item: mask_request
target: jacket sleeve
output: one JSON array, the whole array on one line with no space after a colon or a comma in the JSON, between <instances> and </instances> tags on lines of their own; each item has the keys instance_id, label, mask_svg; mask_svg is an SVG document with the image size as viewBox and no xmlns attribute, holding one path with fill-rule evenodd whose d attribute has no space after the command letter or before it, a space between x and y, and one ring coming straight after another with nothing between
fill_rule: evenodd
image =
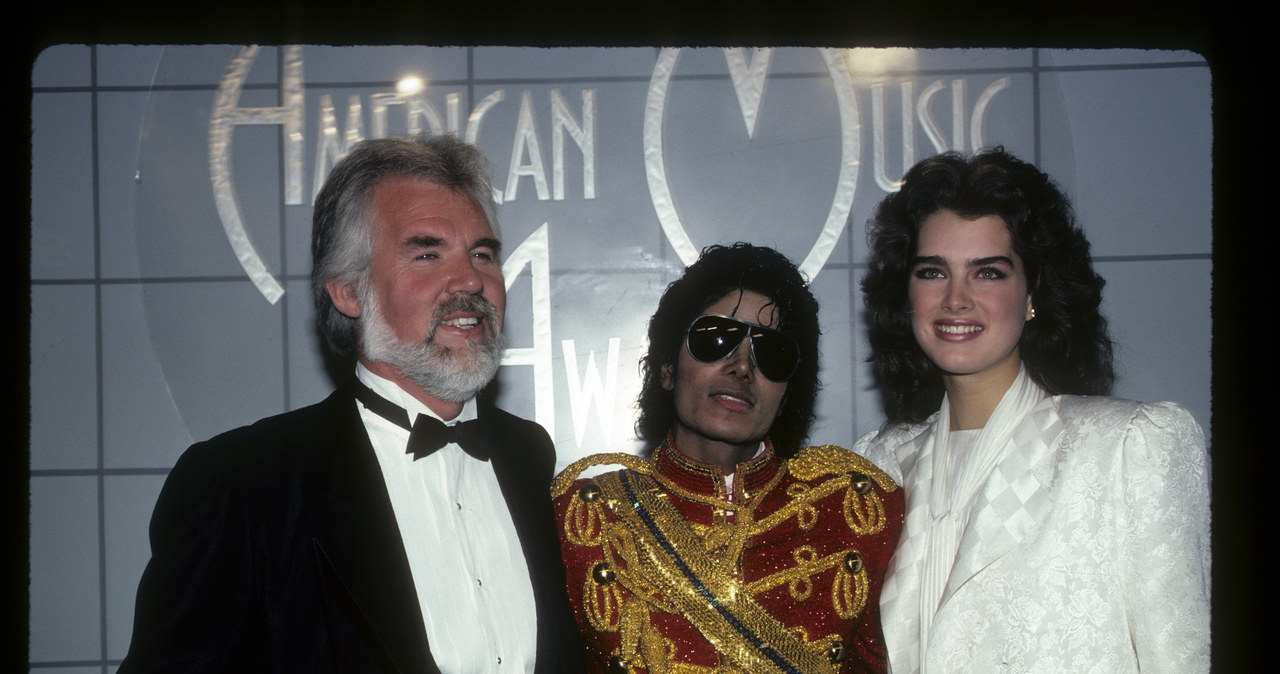
<instances>
[{"instance_id":1,"label":"jacket sleeve","mask_svg":"<svg viewBox=\"0 0 1280 674\"><path fill-rule=\"evenodd\" d=\"M1160 672L1208 672L1210 652L1210 515L1207 458L1202 431L1188 412L1172 403L1159 403L1139 406L1123 436L1122 477L1124 501L1120 531L1124 537L1123 569L1126 609L1140 670Z\"/></svg>"},{"instance_id":2,"label":"jacket sleeve","mask_svg":"<svg viewBox=\"0 0 1280 674\"><path fill-rule=\"evenodd\" d=\"M149 529L152 555L139 583L131 647L118 671L122 674L162 671L228 671L237 666L238 655L252 650L249 637L256 632L250 609L254 589L254 559L249 544L249 510L240 490L229 482L223 454L207 442L193 446L179 460L166 481L156 505Z\"/></svg>"},{"instance_id":3,"label":"jacket sleeve","mask_svg":"<svg viewBox=\"0 0 1280 674\"><path fill-rule=\"evenodd\" d=\"M852 449L853 452L862 456L869 460L886 473L899 485L904 483L904 471L897 452L901 445L911 437L909 426L897 425L888 428L866 433L857 441Z\"/></svg>"}]
</instances>

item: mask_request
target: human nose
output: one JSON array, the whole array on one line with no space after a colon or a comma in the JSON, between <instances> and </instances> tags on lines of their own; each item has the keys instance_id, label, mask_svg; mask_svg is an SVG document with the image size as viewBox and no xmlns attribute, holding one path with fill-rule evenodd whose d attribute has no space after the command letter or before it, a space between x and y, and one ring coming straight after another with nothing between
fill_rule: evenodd
<instances>
[{"instance_id":1,"label":"human nose","mask_svg":"<svg viewBox=\"0 0 1280 674\"><path fill-rule=\"evenodd\" d=\"M725 360L729 373L742 378L746 378L755 374L756 366L752 352L752 339L749 335L744 337L735 349Z\"/></svg>"},{"instance_id":2,"label":"human nose","mask_svg":"<svg viewBox=\"0 0 1280 674\"><path fill-rule=\"evenodd\" d=\"M962 279L953 279L948 282L944 298L944 309L951 311L962 311L972 308L970 289L967 283Z\"/></svg>"},{"instance_id":3,"label":"human nose","mask_svg":"<svg viewBox=\"0 0 1280 674\"><path fill-rule=\"evenodd\" d=\"M483 293L485 280L484 276L469 256L464 256L449 267L449 276L446 288L450 294L467 294L475 295Z\"/></svg>"}]
</instances>

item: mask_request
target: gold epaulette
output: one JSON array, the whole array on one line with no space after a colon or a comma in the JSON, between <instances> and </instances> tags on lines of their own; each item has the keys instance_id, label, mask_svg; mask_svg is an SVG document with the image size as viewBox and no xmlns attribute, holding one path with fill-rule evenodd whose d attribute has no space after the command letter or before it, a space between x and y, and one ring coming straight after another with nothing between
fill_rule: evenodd
<instances>
[{"instance_id":1,"label":"gold epaulette","mask_svg":"<svg viewBox=\"0 0 1280 674\"><path fill-rule=\"evenodd\" d=\"M803 447L795 456L788 460L788 470L801 480L810 481L825 475L835 475L855 472L865 474L873 480L886 492L893 492L898 487L892 478L868 459L850 450L833 445Z\"/></svg>"},{"instance_id":2,"label":"gold epaulette","mask_svg":"<svg viewBox=\"0 0 1280 674\"><path fill-rule=\"evenodd\" d=\"M652 475L652 466L649 459L626 453L617 452L590 455L571 464L555 477L551 485L551 498L557 498L566 492L582 472L591 467L606 465L619 465L630 470L647 475Z\"/></svg>"}]
</instances>

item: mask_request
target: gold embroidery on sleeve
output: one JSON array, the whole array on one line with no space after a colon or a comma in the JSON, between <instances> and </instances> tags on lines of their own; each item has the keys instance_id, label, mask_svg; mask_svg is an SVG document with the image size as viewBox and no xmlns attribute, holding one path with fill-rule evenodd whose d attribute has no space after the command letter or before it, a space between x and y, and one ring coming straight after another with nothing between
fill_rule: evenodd
<instances>
[{"instance_id":1,"label":"gold embroidery on sleeve","mask_svg":"<svg viewBox=\"0 0 1280 674\"><path fill-rule=\"evenodd\" d=\"M852 619L861 613L866 606L869 589L869 579L860 554L856 551L850 551L837 569L831 592L832 603L838 615L843 619Z\"/></svg>"},{"instance_id":2,"label":"gold embroidery on sleeve","mask_svg":"<svg viewBox=\"0 0 1280 674\"><path fill-rule=\"evenodd\" d=\"M883 502L879 494L873 490L868 490L863 494L859 494L857 490L851 486L845 493L842 509L846 523L853 532L859 535L870 535L882 532L885 528L888 520Z\"/></svg>"},{"instance_id":3,"label":"gold embroidery on sleeve","mask_svg":"<svg viewBox=\"0 0 1280 674\"><path fill-rule=\"evenodd\" d=\"M856 472L866 474L883 490L891 493L897 489L897 485L890 476L869 460L849 450L833 445L804 448L788 462L790 472L801 480L812 481L825 475L847 474Z\"/></svg>"}]
</instances>

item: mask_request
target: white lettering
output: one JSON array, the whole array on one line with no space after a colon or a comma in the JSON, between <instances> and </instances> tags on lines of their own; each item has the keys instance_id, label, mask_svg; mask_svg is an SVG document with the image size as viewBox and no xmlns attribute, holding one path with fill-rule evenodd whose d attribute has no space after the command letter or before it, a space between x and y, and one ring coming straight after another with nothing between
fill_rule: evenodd
<instances>
[{"instance_id":1,"label":"white lettering","mask_svg":"<svg viewBox=\"0 0 1280 674\"><path fill-rule=\"evenodd\" d=\"M925 131L937 151L965 150L965 94L967 79L954 79L950 84L952 95L952 139L949 144L930 111L932 97L947 87L941 80L934 81L924 91L914 105L916 113ZM871 88L873 127L873 153L874 175L878 186L886 192L896 191L902 183L888 178L885 120L884 84L872 83ZM969 150L976 152L984 149L983 126L987 109L996 95L1010 86L1010 78L1002 77L988 85L975 103L968 122ZM913 98L913 82L901 82L902 117L901 121L903 137L902 164L904 172L915 163L914 136L915 121L912 116Z\"/></svg>"},{"instance_id":2,"label":"white lettering","mask_svg":"<svg viewBox=\"0 0 1280 674\"><path fill-rule=\"evenodd\" d=\"M963 151L965 147L964 135L965 127L964 121L965 111L965 79L953 79L951 84L952 92L952 131L953 143L952 147L958 151Z\"/></svg>"},{"instance_id":3,"label":"white lettering","mask_svg":"<svg viewBox=\"0 0 1280 674\"><path fill-rule=\"evenodd\" d=\"M551 93L553 160L553 187L554 199L559 201L564 199L564 136L567 132L582 152L583 158L583 189L584 199L595 199L595 193L595 90L586 88L582 92L582 124L577 123L559 91L553 89Z\"/></svg>"},{"instance_id":4,"label":"white lettering","mask_svg":"<svg viewBox=\"0 0 1280 674\"><path fill-rule=\"evenodd\" d=\"M373 138L384 138L390 135L387 118L388 108L392 106L403 106L405 114L406 134L411 136L423 133L422 122L425 118L432 135L445 133L445 125L440 113L420 94L404 95L397 93L378 93L371 96Z\"/></svg>"},{"instance_id":5,"label":"white lettering","mask_svg":"<svg viewBox=\"0 0 1280 674\"><path fill-rule=\"evenodd\" d=\"M532 347L508 348L503 352L502 366L532 365L534 372L535 419L554 438L555 415L552 371L551 304L549 261L549 227L545 222L510 253L502 265L507 291L526 266L530 269L532 288L532 300L530 304L533 320Z\"/></svg>"},{"instance_id":6,"label":"white lettering","mask_svg":"<svg viewBox=\"0 0 1280 674\"><path fill-rule=\"evenodd\" d=\"M285 203L290 204L302 203L301 165L303 122L303 85L301 47L289 46L283 48L282 106L247 109L238 105L245 80L259 49L256 45L238 48L220 83L210 119L209 144L210 175L217 209L229 242L242 268L264 297L273 305L284 294L283 288L267 269L248 236L242 220L231 180L231 136L235 126L247 124L278 124L283 126L285 151Z\"/></svg>"},{"instance_id":7,"label":"white lettering","mask_svg":"<svg viewBox=\"0 0 1280 674\"><path fill-rule=\"evenodd\" d=\"M562 348L565 362L571 413L574 421L575 439L577 448L582 447L590 408L594 400L606 442L611 442L615 435L613 431L613 414L617 393L617 373L621 339L609 338L605 370L605 382L601 383L594 351L589 351L584 374L580 381L574 339L562 340Z\"/></svg>"},{"instance_id":8,"label":"white lettering","mask_svg":"<svg viewBox=\"0 0 1280 674\"><path fill-rule=\"evenodd\" d=\"M1010 86L1010 78L1006 76L998 79L986 87L975 104L970 123L970 134L972 145L972 150L976 152L984 148L982 129L987 108L997 94Z\"/></svg>"},{"instance_id":9,"label":"white lettering","mask_svg":"<svg viewBox=\"0 0 1280 674\"><path fill-rule=\"evenodd\" d=\"M328 94L320 95L320 128L314 164L312 202L323 186L331 167L346 156L354 145L363 139L363 123L361 102L358 96L352 95L349 100L345 133L340 133L333 102Z\"/></svg>"},{"instance_id":10,"label":"white lettering","mask_svg":"<svg viewBox=\"0 0 1280 674\"><path fill-rule=\"evenodd\" d=\"M539 200L548 200L550 196L532 111L531 94L526 91L522 93L515 137L513 141L504 200L509 201L516 199L518 192L519 178L526 175L533 177ZM531 163L522 165L521 161L527 152Z\"/></svg>"},{"instance_id":11,"label":"white lettering","mask_svg":"<svg viewBox=\"0 0 1280 674\"><path fill-rule=\"evenodd\" d=\"M464 138L468 143L476 144L484 117L493 107L504 99L505 93L504 89L498 89L481 100L469 115ZM503 192L495 186L493 190L495 202L499 204L504 203Z\"/></svg>"},{"instance_id":12,"label":"white lettering","mask_svg":"<svg viewBox=\"0 0 1280 674\"><path fill-rule=\"evenodd\" d=\"M885 116L883 83L874 83L871 88L872 100L873 135L873 153L874 175L877 185L886 192L897 191L902 182L890 180L887 174ZM912 114L912 102L914 98L914 82L905 81L900 84L901 98L902 153L904 173L914 162L914 118Z\"/></svg>"},{"instance_id":13,"label":"white lettering","mask_svg":"<svg viewBox=\"0 0 1280 674\"><path fill-rule=\"evenodd\" d=\"M965 150L964 135L964 99L965 79L956 79L951 81L952 103L952 143L948 142L929 109L933 97L947 86L940 80L935 80L922 93L916 105L917 116L926 133L938 153L954 150L961 151Z\"/></svg>"},{"instance_id":14,"label":"white lettering","mask_svg":"<svg viewBox=\"0 0 1280 674\"><path fill-rule=\"evenodd\" d=\"M456 134L460 129L460 119L461 97L456 93L450 93L446 95L446 111L447 127L450 132Z\"/></svg>"}]
</instances>

